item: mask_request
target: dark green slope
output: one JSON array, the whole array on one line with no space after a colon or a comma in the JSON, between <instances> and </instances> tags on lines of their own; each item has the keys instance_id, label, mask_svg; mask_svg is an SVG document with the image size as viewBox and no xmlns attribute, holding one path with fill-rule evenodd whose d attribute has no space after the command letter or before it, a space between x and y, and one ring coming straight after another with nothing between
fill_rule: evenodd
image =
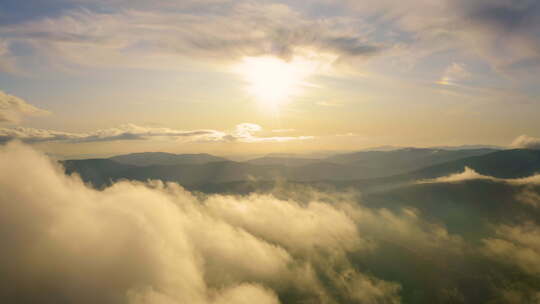
<instances>
[{"instance_id":1,"label":"dark green slope","mask_svg":"<svg viewBox=\"0 0 540 304\"><path fill-rule=\"evenodd\" d=\"M268 156L264 157L253 159L246 161L246 163L257 165L273 165L294 166L300 166L317 163L322 161L319 159L300 158L286 157L275 157Z\"/></svg>"},{"instance_id":2,"label":"dark green slope","mask_svg":"<svg viewBox=\"0 0 540 304\"><path fill-rule=\"evenodd\" d=\"M166 166L152 166L131 168L123 172L124 177L128 179L140 180L157 179L168 181L178 182L181 184L192 184L204 182L212 183L217 182L225 182L247 180L252 176L260 178L270 178L275 171L273 167L257 166L229 161L215 162L198 165L188 164L184 165Z\"/></svg>"},{"instance_id":3,"label":"dark green slope","mask_svg":"<svg viewBox=\"0 0 540 304\"><path fill-rule=\"evenodd\" d=\"M142 153L135 153L115 156L110 158L109 159L120 163L139 166L162 165L196 164L202 164L214 162L226 161L226 159L208 154L203 153L199 154L176 154L160 152L146 152Z\"/></svg>"},{"instance_id":4,"label":"dark green slope","mask_svg":"<svg viewBox=\"0 0 540 304\"><path fill-rule=\"evenodd\" d=\"M331 180L344 180L357 179L363 177L363 172L361 168L329 163L317 163L292 167L280 165L258 165L229 161L212 162L201 164L162 165L138 166L122 164L110 159L93 159L89 160L72 160L63 162L66 167L66 171L69 175L74 172L79 173L84 180L98 187L106 185L115 180L122 179L145 181L151 179L159 179L165 181L177 182L183 185L189 185L205 183L222 183L240 181L263 180L283 180L306 181Z\"/></svg>"},{"instance_id":5,"label":"dark green slope","mask_svg":"<svg viewBox=\"0 0 540 304\"><path fill-rule=\"evenodd\" d=\"M255 165L247 163L228 161L218 161L199 164L161 165L141 166L127 165L108 159L72 160L63 162L67 173L78 172L84 180L100 187L114 180L127 179L145 181L149 179L158 179L175 182L185 185L200 185L206 183L223 183L255 180L260 181L283 180L302 182L325 182L339 186L358 187L361 191L368 188L383 189L389 185L404 184L417 180L435 178L463 171L465 167L469 167L482 174L502 178L513 178L529 176L540 171L540 151L532 150L505 150L478 156L469 157L431 166L407 173L388 177L376 178L368 178L378 169L368 166L352 165L323 162L295 166L273 165Z\"/></svg>"},{"instance_id":6,"label":"dark green slope","mask_svg":"<svg viewBox=\"0 0 540 304\"><path fill-rule=\"evenodd\" d=\"M485 155L469 157L444 163L437 165L428 167L405 174L388 178L388 180L402 180L429 179L444 176L451 174L463 172L464 168L468 167L481 174L501 178L518 178L530 176L540 172L540 150L515 149L513 150L506 150L490 153Z\"/></svg>"},{"instance_id":7,"label":"dark green slope","mask_svg":"<svg viewBox=\"0 0 540 304\"><path fill-rule=\"evenodd\" d=\"M363 202L371 207L380 208L398 209L406 207L411 207L420 211L423 217L444 223L451 233L457 233L461 235L477 238L485 236L485 232L491 229L489 223L510 224L518 224L526 218L533 219L540 224L540 213L538 209L531 205L518 200L520 194L525 190L540 193L540 187L521 186L487 180L469 180L457 183L410 184L382 191L363 194Z\"/></svg>"},{"instance_id":8,"label":"dark green slope","mask_svg":"<svg viewBox=\"0 0 540 304\"><path fill-rule=\"evenodd\" d=\"M468 157L488 154L498 150L490 149L445 150L441 149L407 148L403 149L388 151L367 151L344 154L333 156L326 159L327 161L339 164L345 164L351 166L360 166L367 170L366 178L375 178L400 174L426 167Z\"/></svg>"},{"instance_id":9,"label":"dark green slope","mask_svg":"<svg viewBox=\"0 0 540 304\"><path fill-rule=\"evenodd\" d=\"M61 162L65 169L66 174L70 175L76 173L87 183L89 183L96 187L100 188L109 184L123 175L123 172L125 172L134 166L123 164L107 159L87 159L83 160L67 160Z\"/></svg>"}]
</instances>

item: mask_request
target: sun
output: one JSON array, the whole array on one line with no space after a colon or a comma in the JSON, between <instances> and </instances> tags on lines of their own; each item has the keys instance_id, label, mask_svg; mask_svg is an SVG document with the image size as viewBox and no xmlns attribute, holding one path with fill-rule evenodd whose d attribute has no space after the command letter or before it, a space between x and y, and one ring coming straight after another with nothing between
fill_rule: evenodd
<instances>
[{"instance_id":1,"label":"sun","mask_svg":"<svg viewBox=\"0 0 540 304\"><path fill-rule=\"evenodd\" d=\"M277 107L291 98L302 93L303 89L307 86L306 79L312 72L313 68L310 62L297 59L293 60L287 61L274 57L247 57L234 69L245 79L247 92L264 105L273 108Z\"/></svg>"}]
</instances>

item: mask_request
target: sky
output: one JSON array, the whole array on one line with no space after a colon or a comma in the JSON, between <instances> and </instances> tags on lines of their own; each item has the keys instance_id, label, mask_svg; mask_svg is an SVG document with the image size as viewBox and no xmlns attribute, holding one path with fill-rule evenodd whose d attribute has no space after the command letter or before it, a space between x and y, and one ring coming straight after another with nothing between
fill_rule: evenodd
<instances>
[{"instance_id":1,"label":"sky","mask_svg":"<svg viewBox=\"0 0 540 304\"><path fill-rule=\"evenodd\" d=\"M405 146L425 146L479 144L526 147L540 144L540 90L538 78L540 70L540 2L533 0L429 0L389 1L318 0L298 1L203 0L112 1L97 0L2 0L0 4L0 141L16 139L29 143L48 153L63 155L107 155L141 151L204 152L222 155L277 152L346 151L384 145Z\"/></svg>"}]
</instances>

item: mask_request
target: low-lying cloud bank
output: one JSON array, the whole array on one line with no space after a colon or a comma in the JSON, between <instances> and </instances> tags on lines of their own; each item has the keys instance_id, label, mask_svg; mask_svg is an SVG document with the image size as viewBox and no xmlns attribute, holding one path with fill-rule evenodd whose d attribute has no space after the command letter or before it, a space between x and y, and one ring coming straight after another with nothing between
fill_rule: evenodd
<instances>
[{"instance_id":1,"label":"low-lying cloud bank","mask_svg":"<svg viewBox=\"0 0 540 304\"><path fill-rule=\"evenodd\" d=\"M113 303L150 304L189 303L215 304L246 303L397 303L414 301L418 303L449 303L498 301L517 303L534 299L540 271L537 223L509 224L493 223L493 233L475 244L448 231L442 223L430 220L418 210L406 207L392 211L361 204L354 192L319 192L308 187L285 189L281 194L219 195L206 195L188 192L177 184L152 181L146 183L123 181L101 191L90 188L76 176L66 176L58 164L23 144L12 142L0 147L0 301L8 303ZM512 276L516 271L519 275L516 285Z\"/></svg>"},{"instance_id":2,"label":"low-lying cloud bank","mask_svg":"<svg viewBox=\"0 0 540 304\"><path fill-rule=\"evenodd\" d=\"M512 147L519 148L529 149L533 149L537 150L540 149L540 138L533 137L525 135L521 135L512 142Z\"/></svg>"},{"instance_id":3,"label":"low-lying cloud bank","mask_svg":"<svg viewBox=\"0 0 540 304\"><path fill-rule=\"evenodd\" d=\"M11 128L0 128L0 143L12 140L19 140L27 143L50 142L67 142L71 143L100 142L126 140L146 140L159 139L206 142L244 142L248 143L257 142L284 142L298 140L312 139L314 136L263 137L257 136L255 133L262 131L262 127L258 125L250 123L243 123L236 126L235 129L229 132L208 129L190 130L179 130L162 127L146 127L133 124L125 124L115 128L103 129L85 133L78 133L21 127Z\"/></svg>"},{"instance_id":4,"label":"low-lying cloud bank","mask_svg":"<svg viewBox=\"0 0 540 304\"><path fill-rule=\"evenodd\" d=\"M501 182L516 185L540 185L540 174L538 174L522 178L499 178L487 175L483 175L468 167L465 167L463 172L451 174L447 176L444 176L432 179L427 179L418 181L418 183L457 183L470 180L488 180L497 182Z\"/></svg>"},{"instance_id":5,"label":"low-lying cloud bank","mask_svg":"<svg viewBox=\"0 0 540 304\"><path fill-rule=\"evenodd\" d=\"M354 217L346 213L345 206L315 201L307 203L279 200L271 196L255 195L244 197L219 196L197 197L175 184L120 182L100 192L85 186L78 177L66 177L60 168L44 156L18 143L11 143L0 148L0 238L3 249L0 254L0 299L10 302L33 303L253 303L303 302L324 303L398 303L400 287L397 283L380 280L353 267L347 253L370 250L375 245L360 236Z\"/></svg>"}]
</instances>

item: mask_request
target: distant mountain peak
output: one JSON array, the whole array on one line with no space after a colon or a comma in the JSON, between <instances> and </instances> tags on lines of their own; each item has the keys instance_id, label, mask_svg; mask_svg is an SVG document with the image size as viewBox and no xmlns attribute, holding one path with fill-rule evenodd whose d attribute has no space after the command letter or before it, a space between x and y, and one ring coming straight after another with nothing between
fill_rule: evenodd
<instances>
[{"instance_id":1,"label":"distant mountain peak","mask_svg":"<svg viewBox=\"0 0 540 304\"><path fill-rule=\"evenodd\" d=\"M206 153L188 154L176 154L165 152L141 152L137 153L134 153L119 155L109 158L110 159L120 163L139 166L162 165L198 164L203 164L212 162L227 161L225 158L214 156Z\"/></svg>"}]
</instances>

